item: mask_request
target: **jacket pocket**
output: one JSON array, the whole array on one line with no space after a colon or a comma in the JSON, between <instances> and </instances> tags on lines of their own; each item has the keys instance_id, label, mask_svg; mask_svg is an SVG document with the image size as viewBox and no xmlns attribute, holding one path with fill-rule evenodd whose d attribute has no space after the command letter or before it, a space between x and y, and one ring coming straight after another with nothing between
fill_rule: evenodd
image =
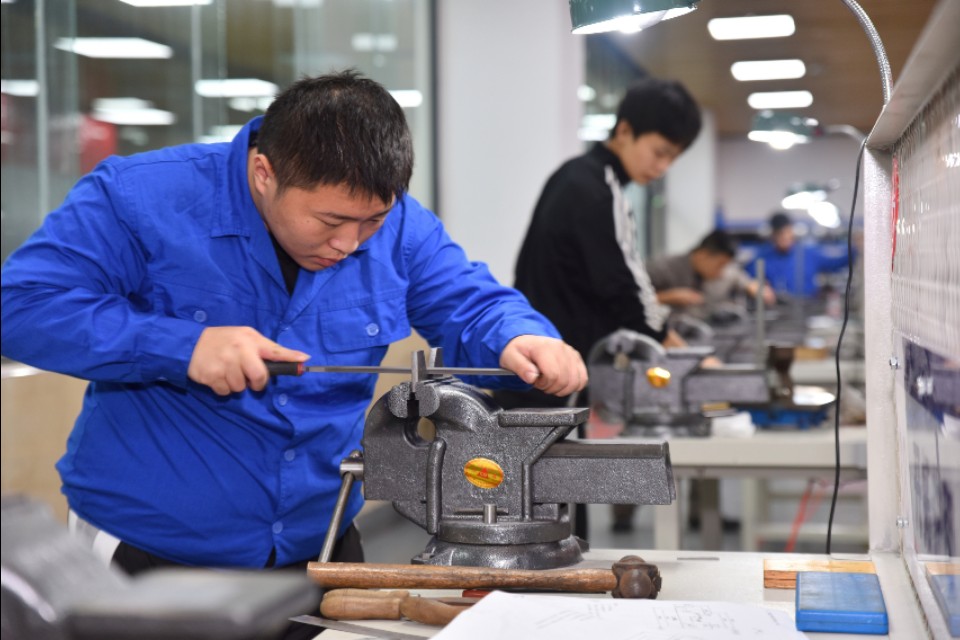
<instances>
[{"instance_id":1,"label":"jacket pocket","mask_svg":"<svg viewBox=\"0 0 960 640\"><path fill-rule=\"evenodd\" d=\"M386 346L411 334L411 327L407 318L406 299L406 290L399 290L359 300L349 306L333 309L322 310L319 314L320 330L324 347L329 352L342 352Z\"/></svg>"}]
</instances>

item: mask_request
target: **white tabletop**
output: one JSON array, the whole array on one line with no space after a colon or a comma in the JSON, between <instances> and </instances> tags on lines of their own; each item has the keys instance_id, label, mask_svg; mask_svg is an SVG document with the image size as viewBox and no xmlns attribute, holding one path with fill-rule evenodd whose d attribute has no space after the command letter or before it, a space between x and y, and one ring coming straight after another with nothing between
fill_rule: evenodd
<instances>
[{"instance_id":1,"label":"white tabletop","mask_svg":"<svg viewBox=\"0 0 960 640\"><path fill-rule=\"evenodd\" d=\"M714 478L723 475L768 475L782 477L787 474L800 475L813 471L833 468L835 458L834 429L829 425L814 428L781 430L759 429L750 437L677 437L668 440L672 465L676 475L706 475ZM841 467L864 472L867 466L866 444L867 440L866 428L861 426L840 427ZM633 439L623 437L616 441L629 442Z\"/></svg>"},{"instance_id":2,"label":"white tabletop","mask_svg":"<svg viewBox=\"0 0 960 640\"><path fill-rule=\"evenodd\" d=\"M618 549L601 549L588 552L585 559L589 562L598 561L613 562L628 554L636 554L657 565L663 578L663 585L658 599L668 600L718 601L762 606L782 611L793 617L795 590L767 589L763 587L763 561L768 558L785 559L795 558L812 559L828 559L823 555L728 552L685 552L654 550L633 551ZM870 559L874 561L888 611L890 635L870 637L898 640L920 640L929 637L901 559L893 554L874 554L870 556L855 556L855 559ZM362 624L381 629L430 637L440 629L406 621L363 621ZM807 636L813 640L849 640L865 637L857 634L814 633ZM330 630L321 635L319 640L355 640L363 636ZM604 596L578 596L583 597L608 597Z\"/></svg>"}]
</instances>

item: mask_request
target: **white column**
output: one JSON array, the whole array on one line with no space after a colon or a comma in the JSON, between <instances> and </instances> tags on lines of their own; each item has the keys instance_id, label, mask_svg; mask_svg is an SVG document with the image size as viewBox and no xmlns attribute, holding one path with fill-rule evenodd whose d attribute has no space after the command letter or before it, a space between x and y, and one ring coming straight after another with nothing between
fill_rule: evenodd
<instances>
[{"instance_id":1,"label":"white column","mask_svg":"<svg viewBox=\"0 0 960 640\"><path fill-rule=\"evenodd\" d=\"M487 262L495 276L504 284L512 284L514 263L537 198L548 176L566 159L580 153L583 147L576 136L582 110L576 93L584 77L584 41L570 34L569 4L555 0L460 0L437 3L438 178L438 211L453 239L462 245L473 260Z\"/></svg>"}]
</instances>

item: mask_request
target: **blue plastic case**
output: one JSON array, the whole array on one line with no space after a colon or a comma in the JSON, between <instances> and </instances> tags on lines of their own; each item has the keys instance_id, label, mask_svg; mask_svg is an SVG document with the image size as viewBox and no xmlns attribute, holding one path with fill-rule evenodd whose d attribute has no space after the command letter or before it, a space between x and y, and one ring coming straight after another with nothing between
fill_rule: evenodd
<instances>
[{"instance_id":1,"label":"blue plastic case","mask_svg":"<svg viewBox=\"0 0 960 640\"><path fill-rule=\"evenodd\" d=\"M796 584L796 626L798 630L806 631L854 633L883 635L888 633L889 627L886 609L878 578L875 574L824 572L798 572Z\"/></svg>"}]
</instances>

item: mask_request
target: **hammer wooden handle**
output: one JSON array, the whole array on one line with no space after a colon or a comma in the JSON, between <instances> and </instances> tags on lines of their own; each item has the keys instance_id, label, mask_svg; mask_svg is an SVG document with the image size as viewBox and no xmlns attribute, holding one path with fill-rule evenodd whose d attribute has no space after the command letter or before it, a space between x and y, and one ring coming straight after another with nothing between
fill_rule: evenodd
<instances>
[{"instance_id":1,"label":"hammer wooden handle","mask_svg":"<svg viewBox=\"0 0 960 640\"><path fill-rule=\"evenodd\" d=\"M569 568L542 570L503 569L479 567L359 563L326 563L310 562L307 571L309 576L318 584L327 588L354 587L362 588L419 589L438 589L497 588L532 589L586 593L601 593L614 590L618 583L617 578L610 569Z\"/></svg>"}]
</instances>

